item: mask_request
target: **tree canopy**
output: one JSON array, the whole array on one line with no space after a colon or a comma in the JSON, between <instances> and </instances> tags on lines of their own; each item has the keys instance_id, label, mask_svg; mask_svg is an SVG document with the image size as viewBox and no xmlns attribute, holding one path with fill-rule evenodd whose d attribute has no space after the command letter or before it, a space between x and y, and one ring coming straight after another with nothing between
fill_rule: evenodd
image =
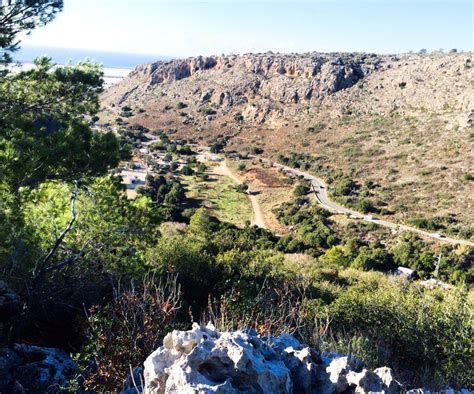
<instances>
[{"instance_id":1,"label":"tree canopy","mask_svg":"<svg viewBox=\"0 0 474 394\"><path fill-rule=\"evenodd\" d=\"M12 61L11 54L19 49L19 43L18 34L23 33L29 33L36 27L44 25L48 23L54 19L57 13L61 11L63 7L63 0L6 0L0 2L0 67L3 65Z\"/></svg>"}]
</instances>

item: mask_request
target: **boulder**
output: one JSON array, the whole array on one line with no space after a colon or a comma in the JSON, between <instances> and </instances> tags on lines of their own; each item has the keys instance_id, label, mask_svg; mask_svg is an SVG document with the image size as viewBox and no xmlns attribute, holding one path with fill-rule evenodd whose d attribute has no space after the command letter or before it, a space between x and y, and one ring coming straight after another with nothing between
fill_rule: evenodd
<instances>
[{"instance_id":1,"label":"boulder","mask_svg":"<svg viewBox=\"0 0 474 394\"><path fill-rule=\"evenodd\" d=\"M12 349L4 348L0 350L0 392L23 392L46 393L56 393L67 387L69 381L77 374L78 370L75 364L66 352L59 349L41 347L22 344L15 344Z\"/></svg>"},{"instance_id":2,"label":"boulder","mask_svg":"<svg viewBox=\"0 0 474 394\"><path fill-rule=\"evenodd\" d=\"M326 368L326 371L333 386L335 392L344 392L349 386L347 378L347 374L352 371L358 371L361 363L352 356L335 356L331 355L329 364Z\"/></svg>"},{"instance_id":3,"label":"boulder","mask_svg":"<svg viewBox=\"0 0 474 394\"><path fill-rule=\"evenodd\" d=\"M350 387L354 389L355 393L380 393L385 392L384 387L382 380L378 375L371 371L365 369L361 372L357 372L351 371L346 375L347 382Z\"/></svg>"},{"instance_id":4,"label":"boulder","mask_svg":"<svg viewBox=\"0 0 474 394\"><path fill-rule=\"evenodd\" d=\"M358 392L368 392L374 389L386 390L398 387L390 369L382 368L373 372L362 369L362 363L350 356L332 354L322 355L313 349L303 345L291 335L285 334L278 337L262 336L251 330L228 332L219 332L211 325L204 327L194 324L190 331L173 331L164 338L163 345L150 355L144 363L144 393L239 393L243 392L294 393L338 393L350 390Z\"/></svg>"},{"instance_id":5,"label":"boulder","mask_svg":"<svg viewBox=\"0 0 474 394\"><path fill-rule=\"evenodd\" d=\"M374 370L374 373L378 376L379 376L382 381L384 389L387 393L393 393L397 392L400 386L400 384L396 381L394 377L393 372L390 368L385 367L381 367Z\"/></svg>"}]
</instances>

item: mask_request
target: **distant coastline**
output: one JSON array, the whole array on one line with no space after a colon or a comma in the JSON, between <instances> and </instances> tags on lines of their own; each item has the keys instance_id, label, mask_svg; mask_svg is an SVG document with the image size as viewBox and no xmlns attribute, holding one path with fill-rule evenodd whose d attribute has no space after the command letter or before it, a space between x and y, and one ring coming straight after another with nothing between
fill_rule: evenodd
<instances>
[{"instance_id":1,"label":"distant coastline","mask_svg":"<svg viewBox=\"0 0 474 394\"><path fill-rule=\"evenodd\" d=\"M170 60L171 57L156 55L135 54L125 53L118 53L102 51L63 48L43 47L34 47L24 46L19 51L14 54L14 60L21 63L31 63L36 57L44 55L51 57L56 64L65 64L70 61L75 62L86 59L92 59L102 64L104 68L115 69L132 69L140 64L155 62L161 60Z\"/></svg>"},{"instance_id":2,"label":"distant coastline","mask_svg":"<svg viewBox=\"0 0 474 394\"><path fill-rule=\"evenodd\" d=\"M123 79L129 75L133 68L103 67L104 75L104 87L107 88L119 82ZM35 65L31 62L18 62L9 66L10 71L25 71L30 69ZM57 65L63 65L58 62Z\"/></svg>"}]
</instances>

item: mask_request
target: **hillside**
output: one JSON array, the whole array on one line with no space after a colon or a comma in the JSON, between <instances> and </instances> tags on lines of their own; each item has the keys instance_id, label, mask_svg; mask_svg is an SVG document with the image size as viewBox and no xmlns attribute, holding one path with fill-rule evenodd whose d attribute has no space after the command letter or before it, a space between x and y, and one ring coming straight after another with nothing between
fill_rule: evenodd
<instances>
[{"instance_id":1,"label":"hillside","mask_svg":"<svg viewBox=\"0 0 474 394\"><path fill-rule=\"evenodd\" d=\"M320 54L284 55L267 53L255 55L202 57L138 66L129 77L103 94L102 100L108 120L137 123L153 129L161 129L177 138L184 137L207 142L224 135L232 136L226 149L241 151L263 151L262 156L305 168L325 179L340 202L355 207L367 201L379 215L403 222L415 223L434 231L439 230L466 238L473 238L472 216L474 188L473 180L474 156L473 149L474 77L471 54L447 54L382 56L359 54ZM337 183L348 182L353 186L344 193L337 193Z\"/></svg>"}]
</instances>

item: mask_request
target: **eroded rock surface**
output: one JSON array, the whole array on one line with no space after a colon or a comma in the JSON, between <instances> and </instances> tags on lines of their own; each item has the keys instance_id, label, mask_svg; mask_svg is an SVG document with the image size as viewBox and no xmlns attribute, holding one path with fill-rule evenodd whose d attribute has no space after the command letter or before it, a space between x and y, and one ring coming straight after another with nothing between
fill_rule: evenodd
<instances>
[{"instance_id":1,"label":"eroded rock surface","mask_svg":"<svg viewBox=\"0 0 474 394\"><path fill-rule=\"evenodd\" d=\"M211 326L204 327L194 324L191 331L174 331L166 336L161 347L151 354L144 363L145 393L265 393L310 393L375 392L396 393L399 387L390 368L380 368L374 371L362 370L363 364L352 357L332 354L323 357L313 349L302 345L292 335L283 335L279 337L262 337L251 331L219 332Z\"/></svg>"},{"instance_id":2,"label":"eroded rock surface","mask_svg":"<svg viewBox=\"0 0 474 394\"><path fill-rule=\"evenodd\" d=\"M41 347L22 344L16 344L12 349L4 348L0 349L0 393L57 393L64 389L68 386L69 380L73 378L78 371L76 365L66 352L59 349Z\"/></svg>"}]
</instances>

